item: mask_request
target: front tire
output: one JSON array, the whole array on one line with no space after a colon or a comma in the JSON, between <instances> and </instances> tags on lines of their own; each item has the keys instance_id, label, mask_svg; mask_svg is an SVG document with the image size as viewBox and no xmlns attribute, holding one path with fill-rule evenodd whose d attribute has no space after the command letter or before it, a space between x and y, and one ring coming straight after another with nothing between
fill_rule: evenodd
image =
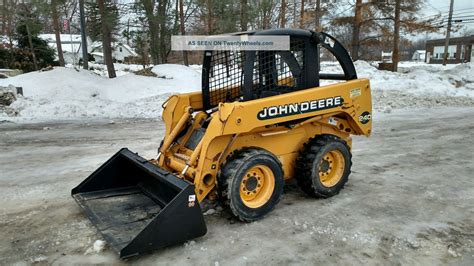
<instances>
[{"instance_id":1,"label":"front tire","mask_svg":"<svg viewBox=\"0 0 474 266\"><path fill-rule=\"evenodd\" d=\"M338 194L347 182L351 169L351 152L346 142L339 138L333 135L322 135L316 137L305 144L296 161L296 179L301 189L309 195L313 197L327 198Z\"/></svg>"},{"instance_id":2,"label":"front tire","mask_svg":"<svg viewBox=\"0 0 474 266\"><path fill-rule=\"evenodd\" d=\"M242 221L250 222L261 218L272 210L280 200L283 190L284 182L283 171L279 160L272 154L266 150L253 148L249 148L234 152L234 153L220 170L218 183L220 197L224 204L229 207L232 213Z\"/></svg>"}]
</instances>

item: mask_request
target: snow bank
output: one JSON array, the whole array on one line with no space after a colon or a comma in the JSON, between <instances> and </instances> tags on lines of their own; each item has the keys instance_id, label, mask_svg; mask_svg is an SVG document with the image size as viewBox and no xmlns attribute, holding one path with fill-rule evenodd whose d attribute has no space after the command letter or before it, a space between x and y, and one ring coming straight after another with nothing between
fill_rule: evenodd
<instances>
[{"instance_id":1,"label":"snow bank","mask_svg":"<svg viewBox=\"0 0 474 266\"><path fill-rule=\"evenodd\" d=\"M0 114L0 119L7 120L34 120L69 119L84 117L98 117L103 118L126 117L131 118L135 117L152 118L159 117L161 112L161 104L169 95L179 92L187 92L200 90L201 79L199 73L188 67L177 65L163 65L156 68L166 74L166 78L148 77L128 74L112 79L99 76L89 71L66 68L56 68L50 71L42 72L33 72L6 79L0 80L0 86L11 84L18 87L23 87L24 97L19 99Z\"/></svg>"},{"instance_id":2,"label":"snow bank","mask_svg":"<svg viewBox=\"0 0 474 266\"><path fill-rule=\"evenodd\" d=\"M461 96L474 98L474 63L461 64L453 67L444 69L436 66L426 64L414 65L411 67L400 66L405 73L378 70L373 66L366 62L358 60L355 64L359 77L365 77L371 79L371 85L374 90L393 90L413 94L417 96L425 95L426 96Z\"/></svg>"},{"instance_id":3,"label":"snow bank","mask_svg":"<svg viewBox=\"0 0 474 266\"><path fill-rule=\"evenodd\" d=\"M22 121L27 120L58 120L83 118L155 118L161 115L161 103L171 94L201 90L201 82L200 65L195 65L188 67L180 65L164 64L155 66L151 69L158 77L139 76L129 72L141 69L139 65L116 65L122 75L114 79L103 78L100 66L94 65L95 71L78 70L71 68L56 68L50 71L29 73L6 79L0 79L0 86L13 85L23 87L25 98L20 98L8 107L0 107L0 120ZM446 105L474 105L474 63L444 66L421 63L400 63L400 73L377 70L374 64L358 60L355 64L359 77L371 79L374 108L378 110L390 110L394 108ZM333 73L342 72L337 63L322 62L322 72ZM95 72L101 72L98 76Z\"/></svg>"},{"instance_id":4,"label":"snow bank","mask_svg":"<svg viewBox=\"0 0 474 266\"><path fill-rule=\"evenodd\" d=\"M355 65L357 72L359 78L366 78L370 79L374 109L388 112L394 108L417 107L448 106L474 106L474 63L442 66L423 63L405 62L401 62L399 66L399 72L381 71L377 69L377 63L371 63L364 61L356 61ZM321 72L330 73L342 73L342 70L337 62L323 62L321 65ZM334 83L334 81L323 81L322 84Z\"/></svg>"}]
</instances>

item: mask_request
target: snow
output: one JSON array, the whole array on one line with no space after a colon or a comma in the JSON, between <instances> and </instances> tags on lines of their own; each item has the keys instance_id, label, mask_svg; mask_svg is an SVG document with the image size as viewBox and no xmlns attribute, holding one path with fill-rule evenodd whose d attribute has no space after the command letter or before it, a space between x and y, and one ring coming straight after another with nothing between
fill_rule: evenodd
<instances>
[{"instance_id":1,"label":"snow","mask_svg":"<svg viewBox=\"0 0 474 266\"><path fill-rule=\"evenodd\" d=\"M178 92L182 93L199 90L201 81L199 73L188 67L177 65L163 65L155 68L157 72L165 74L167 78L139 76L131 73L120 76L114 79L109 79L95 74L89 71L66 68L56 68L50 71L29 73L6 79L0 80L0 86L7 86L11 84L18 87L23 87L25 97L17 100L9 107L19 114L14 117L10 117L0 111L0 119L17 121L32 120L59 120L89 117L104 118L125 117L158 118L161 113L161 104L172 94Z\"/></svg>"},{"instance_id":2,"label":"snow","mask_svg":"<svg viewBox=\"0 0 474 266\"><path fill-rule=\"evenodd\" d=\"M81 42L82 44L81 35L73 34L60 34L61 46L63 53L78 53L81 48ZM57 49L56 40L55 34L40 34L39 37L47 42L49 47L53 48L57 53Z\"/></svg>"},{"instance_id":3,"label":"snow","mask_svg":"<svg viewBox=\"0 0 474 266\"><path fill-rule=\"evenodd\" d=\"M7 86L11 84L18 87L23 87L24 95L8 107L0 107L0 120L20 122L25 121L41 121L92 118L159 118L162 110L161 105L171 94L199 91L201 87L200 65L187 66L170 64L156 65L151 69L158 77L146 77L133 74L133 72L142 69L142 65L115 64L118 78L110 79L106 77L106 68L99 64L91 64L94 70L89 71L72 68L55 68L50 71L28 73L0 80L0 86ZM389 112L394 108L400 108L414 106L429 106L433 104L442 105L472 105L474 101L474 63L443 66L413 62L401 62L399 68L399 72L381 71L376 68L376 64L358 60L355 64L359 78L369 78L372 88L374 109ZM322 72L336 73L342 71L336 62L322 62Z\"/></svg>"},{"instance_id":4,"label":"snow","mask_svg":"<svg viewBox=\"0 0 474 266\"><path fill-rule=\"evenodd\" d=\"M372 88L376 90L394 90L401 91L417 95L434 96L462 96L474 98L474 63L461 64L449 69L443 69L438 66L423 64L415 65L415 67L405 67L401 64L401 71L406 73L393 72L389 71L380 71L366 62L358 60L355 64L359 77L365 77L370 79Z\"/></svg>"},{"instance_id":5,"label":"snow","mask_svg":"<svg viewBox=\"0 0 474 266\"><path fill-rule=\"evenodd\" d=\"M72 40L73 42L77 42L81 43L81 35L77 34L60 34L60 39L63 41L69 42ZM55 34L40 34L39 37L44 40L51 43L56 41L56 37Z\"/></svg>"},{"instance_id":6,"label":"snow","mask_svg":"<svg viewBox=\"0 0 474 266\"><path fill-rule=\"evenodd\" d=\"M106 243L105 241L101 240L96 240L93 245L93 248L94 252L98 253L103 251L105 249Z\"/></svg>"}]
</instances>

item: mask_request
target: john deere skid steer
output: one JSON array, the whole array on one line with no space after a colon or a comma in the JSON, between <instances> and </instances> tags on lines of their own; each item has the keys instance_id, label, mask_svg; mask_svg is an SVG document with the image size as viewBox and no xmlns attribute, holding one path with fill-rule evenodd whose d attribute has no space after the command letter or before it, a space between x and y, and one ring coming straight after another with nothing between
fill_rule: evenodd
<instances>
[{"instance_id":1,"label":"john deere skid steer","mask_svg":"<svg viewBox=\"0 0 474 266\"><path fill-rule=\"evenodd\" d=\"M290 51L205 51L202 72L202 91L171 96L163 105L163 119L167 131L155 158L147 160L124 148L119 151L73 190L72 195L109 244L123 258L182 242L206 234L206 228L200 205L205 199L221 201L231 213L243 221L252 221L262 218L274 208L281 198L285 180L295 178L302 190L311 196L325 198L337 195L348 180L351 166L351 135L371 135L371 93L368 79L358 79L351 58L341 44L328 34L302 30L280 29L239 33L235 35L284 35L290 38ZM334 55L342 70L340 74L320 73L320 55L324 53ZM329 85L320 85L321 80L336 80Z\"/></svg>"}]
</instances>

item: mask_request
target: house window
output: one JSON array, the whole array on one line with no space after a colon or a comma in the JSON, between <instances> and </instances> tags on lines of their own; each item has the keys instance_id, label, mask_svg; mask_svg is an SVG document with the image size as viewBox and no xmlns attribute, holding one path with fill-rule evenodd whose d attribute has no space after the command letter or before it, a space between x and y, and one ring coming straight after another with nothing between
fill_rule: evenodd
<instances>
[{"instance_id":1,"label":"house window","mask_svg":"<svg viewBox=\"0 0 474 266\"><path fill-rule=\"evenodd\" d=\"M433 50L433 54L436 54L436 58L438 59L442 59L444 54L444 46L435 46ZM448 48L448 58L450 59L454 59L456 56L456 52L457 46L455 45L449 45Z\"/></svg>"}]
</instances>

